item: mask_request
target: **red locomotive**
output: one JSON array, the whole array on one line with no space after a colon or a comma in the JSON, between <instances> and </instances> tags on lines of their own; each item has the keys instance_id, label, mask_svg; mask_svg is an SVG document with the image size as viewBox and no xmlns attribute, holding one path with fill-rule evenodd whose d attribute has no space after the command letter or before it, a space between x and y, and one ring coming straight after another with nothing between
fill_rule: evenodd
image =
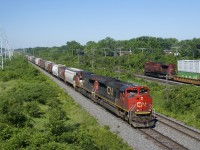
<instances>
[{"instance_id":1,"label":"red locomotive","mask_svg":"<svg viewBox=\"0 0 200 150\"><path fill-rule=\"evenodd\" d=\"M170 77L174 75L175 75L176 65L174 64L165 64L157 62L146 62L144 68L144 74L149 76L158 77L166 77L167 74Z\"/></svg>"},{"instance_id":2,"label":"red locomotive","mask_svg":"<svg viewBox=\"0 0 200 150\"><path fill-rule=\"evenodd\" d=\"M87 75L83 75L83 82L82 86L78 87L80 88L80 92L89 97L96 102L102 105L111 111L129 122L132 126L137 127L149 127L154 126L155 123L154 116L152 108L152 99L149 94L149 88L145 87L146 86L141 86L130 83L125 82L109 77L101 76L93 74L85 74Z\"/></svg>"},{"instance_id":3,"label":"red locomotive","mask_svg":"<svg viewBox=\"0 0 200 150\"><path fill-rule=\"evenodd\" d=\"M91 99L95 102L98 103L125 120L127 120L132 126L137 127L151 127L155 125L155 114L153 110L152 103L152 99L149 93L149 88L145 86L142 86L126 82L121 81L110 77L101 76L93 74L93 73L82 70L75 68L68 68L64 66L60 69L60 75L59 72L59 66L57 70L58 65L53 63L54 62L45 61L46 67L40 66L38 62L38 64L40 67L57 77L63 81L68 83L74 87L75 89ZM28 60L34 63L43 59L37 58L37 61L32 61L32 56L28 56ZM54 64L54 67L50 67L47 65ZM48 69L50 68L53 70Z\"/></svg>"}]
</instances>

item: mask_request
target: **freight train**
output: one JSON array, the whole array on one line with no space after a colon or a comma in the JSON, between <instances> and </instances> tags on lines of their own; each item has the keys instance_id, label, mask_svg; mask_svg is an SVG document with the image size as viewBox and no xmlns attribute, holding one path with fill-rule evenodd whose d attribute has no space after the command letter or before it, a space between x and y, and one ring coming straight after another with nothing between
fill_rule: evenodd
<instances>
[{"instance_id":1,"label":"freight train","mask_svg":"<svg viewBox=\"0 0 200 150\"><path fill-rule=\"evenodd\" d=\"M79 92L85 96L90 98L94 102L99 104L106 108L109 111L115 114L119 117L126 121L134 127L151 127L155 126L156 119L155 118L155 112L152 105L152 98L149 93L150 91L148 87L126 82L118 80L114 78L97 75L91 72L90 72L76 68L72 68L39 58L35 58L34 56L27 56L27 60L40 67L54 76L58 78L64 82L74 87L75 90Z\"/></svg>"},{"instance_id":2,"label":"freight train","mask_svg":"<svg viewBox=\"0 0 200 150\"><path fill-rule=\"evenodd\" d=\"M177 66L176 68L176 64L165 64L157 62L146 62L144 66L144 75L161 78L166 78L166 77L171 80L181 82L197 85L200 85L200 60L178 60Z\"/></svg>"}]
</instances>

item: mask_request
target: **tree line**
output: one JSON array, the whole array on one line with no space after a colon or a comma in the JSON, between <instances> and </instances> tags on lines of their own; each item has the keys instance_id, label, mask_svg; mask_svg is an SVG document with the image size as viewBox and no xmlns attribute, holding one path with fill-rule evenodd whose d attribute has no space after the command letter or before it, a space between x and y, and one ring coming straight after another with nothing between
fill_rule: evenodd
<instances>
[{"instance_id":1,"label":"tree line","mask_svg":"<svg viewBox=\"0 0 200 150\"><path fill-rule=\"evenodd\" d=\"M199 48L198 44L200 44L200 38L194 38L190 40L182 40L180 41L175 38L161 38L145 36L141 36L143 37L133 38L129 40L116 40L110 37L107 37L97 42L93 41L89 41L84 45L82 45L78 42L74 40L72 41L67 41L66 44L59 47L44 47L28 48L27 51L33 53L31 54L36 54L40 53L38 51L42 49L44 50L48 50L52 52L66 52L67 54L72 56L77 55L91 55L95 52L95 55L99 55L103 56L107 55L114 56L115 53L121 50L124 51L129 51L131 50L133 54L137 54L142 52L147 53L156 54L163 53L163 50L171 50L174 52L179 52L181 57L189 59L198 59L200 56Z\"/></svg>"}]
</instances>

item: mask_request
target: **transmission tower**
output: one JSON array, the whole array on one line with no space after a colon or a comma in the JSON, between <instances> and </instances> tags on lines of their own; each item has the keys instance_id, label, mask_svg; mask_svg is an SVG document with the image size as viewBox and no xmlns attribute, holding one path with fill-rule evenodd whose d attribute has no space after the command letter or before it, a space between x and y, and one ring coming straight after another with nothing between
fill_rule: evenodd
<instances>
[{"instance_id":1,"label":"transmission tower","mask_svg":"<svg viewBox=\"0 0 200 150\"><path fill-rule=\"evenodd\" d=\"M0 53L1 67L3 71L4 69L4 59L5 61L8 57L11 61L11 57L13 56L13 50L11 49L9 44L7 38L6 34L3 32L1 28L0 29Z\"/></svg>"}]
</instances>

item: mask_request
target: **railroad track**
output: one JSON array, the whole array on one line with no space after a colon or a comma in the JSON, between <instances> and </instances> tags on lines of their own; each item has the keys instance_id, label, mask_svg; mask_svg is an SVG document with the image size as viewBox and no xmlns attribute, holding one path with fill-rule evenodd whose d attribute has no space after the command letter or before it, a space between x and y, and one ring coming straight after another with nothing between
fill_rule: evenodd
<instances>
[{"instance_id":1,"label":"railroad track","mask_svg":"<svg viewBox=\"0 0 200 150\"><path fill-rule=\"evenodd\" d=\"M163 150L170 150L174 149L179 150L187 150L187 148L186 148L182 145L175 141L174 141L168 137L151 128L147 129L139 129L141 132L147 136L147 138L149 138L155 142L157 142L154 144L156 144Z\"/></svg>"},{"instance_id":2,"label":"railroad track","mask_svg":"<svg viewBox=\"0 0 200 150\"><path fill-rule=\"evenodd\" d=\"M198 142L200 142L200 132L197 131L189 127L185 126L185 125L175 121L164 116L160 114L156 113L156 116L159 123L164 124L164 125L169 127L172 128L172 129L177 131L197 141Z\"/></svg>"},{"instance_id":3,"label":"railroad track","mask_svg":"<svg viewBox=\"0 0 200 150\"><path fill-rule=\"evenodd\" d=\"M156 78L142 75L136 74L135 75L136 77L151 81L155 81L163 84L176 85L177 85L186 84L184 83L178 82L164 79Z\"/></svg>"}]
</instances>

